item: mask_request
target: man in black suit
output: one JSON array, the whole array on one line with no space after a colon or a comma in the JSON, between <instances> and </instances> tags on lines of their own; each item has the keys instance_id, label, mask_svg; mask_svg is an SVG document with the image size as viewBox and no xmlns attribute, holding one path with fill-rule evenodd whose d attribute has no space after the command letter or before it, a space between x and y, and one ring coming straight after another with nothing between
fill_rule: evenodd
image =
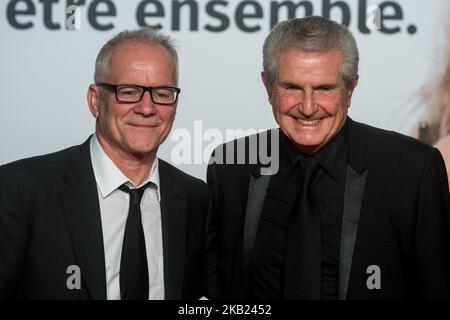
<instances>
[{"instance_id":1,"label":"man in black suit","mask_svg":"<svg viewBox=\"0 0 450 320\"><path fill-rule=\"evenodd\" d=\"M352 120L346 115L358 80L358 49L352 34L341 25L320 17L308 17L282 22L275 27L266 39L263 50L264 66L262 77L275 118L280 128L231 142L216 149L210 161L207 177L213 203L208 235L209 295L221 298L284 299L386 299L409 298L448 298L450 281L450 218L449 195L445 167L441 154L435 148L400 134L371 127Z\"/></svg>"},{"instance_id":2,"label":"man in black suit","mask_svg":"<svg viewBox=\"0 0 450 320\"><path fill-rule=\"evenodd\" d=\"M157 157L157 150L169 134L175 115L180 89L176 88L178 75L177 54L169 38L149 28L132 31L124 31L107 42L98 54L95 72L95 83L90 85L87 98L90 110L96 120L96 132L84 143L53 154L21 160L0 167L0 299L198 299L203 295L204 269L204 237L209 194L205 183L184 173Z\"/></svg>"}]
</instances>

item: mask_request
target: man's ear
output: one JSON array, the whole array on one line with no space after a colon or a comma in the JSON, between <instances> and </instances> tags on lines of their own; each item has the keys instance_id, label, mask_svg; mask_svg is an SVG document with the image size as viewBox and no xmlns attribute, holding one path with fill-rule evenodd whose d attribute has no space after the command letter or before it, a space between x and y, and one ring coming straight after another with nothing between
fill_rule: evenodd
<instances>
[{"instance_id":1,"label":"man's ear","mask_svg":"<svg viewBox=\"0 0 450 320\"><path fill-rule=\"evenodd\" d=\"M89 108L92 114L95 118L97 118L99 114L99 108L100 96L99 87L94 84L91 84L88 89L87 96L87 100Z\"/></svg>"},{"instance_id":2,"label":"man's ear","mask_svg":"<svg viewBox=\"0 0 450 320\"><path fill-rule=\"evenodd\" d=\"M357 87L358 83L358 77L356 77L352 82L350 88L347 89L348 103L348 109L351 105L351 101L354 90Z\"/></svg>"},{"instance_id":3,"label":"man's ear","mask_svg":"<svg viewBox=\"0 0 450 320\"><path fill-rule=\"evenodd\" d=\"M358 81L359 77L356 77L356 79L352 80L351 86L348 90L348 98L351 99L353 93L355 88L357 87L358 83Z\"/></svg>"},{"instance_id":4,"label":"man's ear","mask_svg":"<svg viewBox=\"0 0 450 320\"><path fill-rule=\"evenodd\" d=\"M261 73L261 78L264 85L265 86L268 97L268 102L272 104L272 86L269 80L269 78L267 72L263 71Z\"/></svg>"}]
</instances>

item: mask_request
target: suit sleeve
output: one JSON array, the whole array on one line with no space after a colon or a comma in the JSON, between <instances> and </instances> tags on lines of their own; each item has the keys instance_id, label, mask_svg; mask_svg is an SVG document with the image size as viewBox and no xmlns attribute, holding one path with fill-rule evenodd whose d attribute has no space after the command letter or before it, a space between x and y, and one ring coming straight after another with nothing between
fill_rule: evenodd
<instances>
[{"instance_id":1,"label":"suit sleeve","mask_svg":"<svg viewBox=\"0 0 450 320\"><path fill-rule=\"evenodd\" d=\"M418 207L415 238L415 256L417 269L416 272L417 290L420 297L431 299L448 299L450 296L450 201L447 176L444 162L441 154L437 149L433 149L432 153L425 165L420 184L420 189L418 199Z\"/></svg>"},{"instance_id":2,"label":"suit sleeve","mask_svg":"<svg viewBox=\"0 0 450 320\"><path fill-rule=\"evenodd\" d=\"M27 240L27 232L26 213L21 198L21 193L16 178L13 173L4 166L0 168L0 299L10 299L14 297L20 283L24 261L24 256Z\"/></svg>"}]
</instances>

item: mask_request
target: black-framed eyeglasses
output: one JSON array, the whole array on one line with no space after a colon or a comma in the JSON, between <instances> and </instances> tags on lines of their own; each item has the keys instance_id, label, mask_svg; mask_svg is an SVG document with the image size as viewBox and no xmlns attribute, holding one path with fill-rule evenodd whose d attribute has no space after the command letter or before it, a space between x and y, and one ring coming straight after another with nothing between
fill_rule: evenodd
<instances>
[{"instance_id":1,"label":"black-framed eyeglasses","mask_svg":"<svg viewBox=\"0 0 450 320\"><path fill-rule=\"evenodd\" d=\"M110 91L115 92L116 100L121 103L136 103L142 100L143 96L147 90L149 91L153 103L161 105L175 105L178 99L178 96L182 89L175 87L167 86L163 86L149 87L131 84L113 84L100 82L95 85L111 90Z\"/></svg>"}]
</instances>

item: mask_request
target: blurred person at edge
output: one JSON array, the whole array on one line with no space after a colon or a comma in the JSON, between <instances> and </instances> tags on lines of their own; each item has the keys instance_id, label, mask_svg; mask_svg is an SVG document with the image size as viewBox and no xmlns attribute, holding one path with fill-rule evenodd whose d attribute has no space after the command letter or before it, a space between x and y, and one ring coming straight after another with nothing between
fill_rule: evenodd
<instances>
[{"instance_id":1,"label":"blurred person at edge","mask_svg":"<svg viewBox=\"0 0 450 320\"><path fill-rule=\"evenodd\" d=\"M447 41L445 50L439 50L439 52L443 52L442 59L437 65L439 66L439 72L430 79L422 88L419 93L420 104L424 107L423 109L424 113L418 125L413 131L412 135L422 141L432 145L439 149L443 156L447 170L447 176L450 177L450 41ZM447 30L450 30L450 23L448 23Z\"/></svg>"}]
</instances>

